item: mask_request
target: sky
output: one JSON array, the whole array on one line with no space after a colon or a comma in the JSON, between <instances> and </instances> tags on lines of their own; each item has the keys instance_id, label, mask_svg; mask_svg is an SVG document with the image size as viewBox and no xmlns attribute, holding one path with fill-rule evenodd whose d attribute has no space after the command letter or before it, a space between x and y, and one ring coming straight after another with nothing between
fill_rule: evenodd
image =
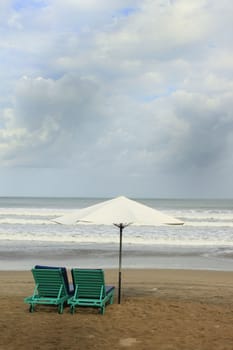
<instances>
[{"instance_id":1,"label":"sky","mask_svg":"<svg viewBox=\"0 0 233 350\"><path fill-rule=\"evenodd\" d=\"M30 196L111 197L119 195L146 198L233 198L233 0L227 0L23 0L1 0L0 7L0 196Z\"/></svg>"}]
</instances>

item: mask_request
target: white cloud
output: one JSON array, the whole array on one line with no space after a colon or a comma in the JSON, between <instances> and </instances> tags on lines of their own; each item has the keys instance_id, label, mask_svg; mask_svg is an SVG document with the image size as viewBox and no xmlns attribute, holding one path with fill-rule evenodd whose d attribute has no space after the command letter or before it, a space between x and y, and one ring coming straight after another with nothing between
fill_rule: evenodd
<instances>
[{"instance_id":1,"label":"white cloud","mask_svg":"<svg viewBox=\"0 0 233 350\"><path fill-rule=\"evenodd\" d=\"M219 195L224 192L224 183L229 183L233 166L231 151L233 142L232 89L233 56L231 15L233 7L231 0L197 0L191 3L184 0L153 0L133 1L113 0L61 1L47 0L13 7L9 1L1 2L0 9L4 15L0 16L2 61L0 67L1 86L0 109L0 158L2 167L51 168L62 167L79 172L83 178L105 178L105 186L121 188L124 180L136 192L139 185L146 194L154 179L162 182L160 187L162 195L172 194L175 181L186 186L176 189L177 193L195 193L189 183L196 182L195 192L202 179L206 184L208 194L208 176L212 178ZM221 174L223 186L218 186Z\"/></svg>"},{"instance_id":2,"label":"white cloud","mask_svg":"<svg viewBox=\"0 0 233 350\"><path fill-rule=\"evenodd\" d=\"M72 149L74 146L74 153L83 151L87 138L91 136L94 141L96 137L95 132L102 127L104 115L101 114L101 95L95 82L85 79L81 79L75 75L65 76L57 81L49 79L39 78L35 79L24 77L18 82L15 94L13 108L5 110L5 127L2 132L9 136L3 139L3 144L8 143L10 152L9 163L6 160L6 165L20 166L22 163L26 166L34 166L39 163L42 167L56 164L58 158L62 158L64 163L69 162L69 158L67 158L67 152L70 151L72 157ZM92 130L91 122L96 124L95 130ZM13 136L18 133L17 139ZM7 154L5 150L4 157L5 159ZM17 130L21 130L20 134Z\"/></svg>"}]
</instances>

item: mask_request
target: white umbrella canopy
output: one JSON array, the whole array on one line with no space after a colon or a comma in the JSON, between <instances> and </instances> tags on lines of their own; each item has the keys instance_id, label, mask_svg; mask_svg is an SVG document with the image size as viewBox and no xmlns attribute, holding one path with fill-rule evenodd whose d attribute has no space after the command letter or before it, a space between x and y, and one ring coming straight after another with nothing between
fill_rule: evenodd
<instances>
[{"instance_id":1,"label":"white umbrella canopy","mask_svg":"<svg viewBox=\"0 0 233 350\"><path fill-rule=\"evenodd\" d=\"M58 223L65 224L86 224L109 225L113 224L126 226L130 224L135 225L150 225L154 226L167 225L182 225L183 222L170 216L164 214L159 211L130 199L123 196L112 199L81 209L77 210L71 213L57 218L53 220Z\"/></svg>"},{"instance_id":2,"label":"white umbrella canopy","mask_svg":"<svg viewBox=\"0 0 233 350\"><path fill-rule=\"evenodd\" d=\"M124 228L129 225L149 225L153 226L170 225L183 225L184 223L179 220L164 214L159 211L130 199L123 196L121 196L82 209L76 210L69 214L53 219L53 221L57 223L70 225L77 224L116 225L120 230L119 260L118 294L118 302L120 305L121 299L121 276L122 254L122 233Z\"/></svg>"}]
</instances>

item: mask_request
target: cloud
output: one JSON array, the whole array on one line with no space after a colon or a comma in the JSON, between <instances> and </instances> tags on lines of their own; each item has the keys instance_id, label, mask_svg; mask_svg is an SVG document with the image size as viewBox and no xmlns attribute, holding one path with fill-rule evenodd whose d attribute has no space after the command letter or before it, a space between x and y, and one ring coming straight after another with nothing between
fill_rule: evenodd
<instances>
[{"instance_id":1,"label":"cloud","mask_svg":"<svg viewBox=\"0 0 233 350\"><path fill-rule=\"evenodd\" d=\"M230 111L225 109L226 104L231 104L232 98L233 96L221 96L221 98L198 94L189 94L185 92L179 92L174 94L174 106L176 115L178 115L180 120L185 124L182 135L180 135L176 151L177 155L176 160L179 164L186 168L190 168L193 170L202 171L220 161L227 153L229 145L229 140L232 134L233 120Z\"/></svg>"},{"instance_id":2,"label":"cloud","mask_svg":"<svg viewBox=\"0 0 233 350\"><path fill-rule=\"evenodd\" d=\"M56 81L55 80L40 78L32 79L24 76L17 84L13 106L13 108L5 110L4 118L5 126L0 132L0 137L5 165L23 166L53 166L61 163L60 158L65 165L68 161L67 152L72 153L72 148L75 148L74 152L82 153L84 145L87 139L95 139L95 133L102 126L104 117L101 114L101 95L95 82L87 79L81 79L75 75L67 75ZM93 122L97 125L94 130L90 124Z\"/></svg>"},{"instance_id":3,"label":"cloud","mask_svg":"<svg viewBox=\"0 0 233 350\"><path fill-rule=\"evenodd\" d=\"M141 186L142 192L153 186L153 179L161 182L162 193L172 193L176 182L185 188L177 192L193 192L190 183L196 183L196 189L201 182L205 183L208 191L208 178L212 178L212 187L224 192L219 182L228 184L233 168L231 153L233 143L232 126L233 56L232 39L233 31L231 16L233 6L230 0L217 1L197 0L191 3L184 0L101 1L47 0L21 3L5 1L1 3L1 39L2 61L0 67L1 86L0 109L0 153L1 167L68 169L79 172L83 177L106 178L105 186L121 188L124 180L135 192Z\"/></svg>"}]
</instances>

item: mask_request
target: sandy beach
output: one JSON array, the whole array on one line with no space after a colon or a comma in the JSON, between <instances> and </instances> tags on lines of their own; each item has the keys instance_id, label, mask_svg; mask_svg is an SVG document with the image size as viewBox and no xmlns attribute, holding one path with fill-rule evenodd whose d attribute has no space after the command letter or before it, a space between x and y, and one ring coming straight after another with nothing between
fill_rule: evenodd
<instances>
[{"instance_id":1,"label":"sandy beach","mask_svg":"<svg viewBox=\"0 0 233 350\"><path fill-rule=\"evenodd\" d=\"M75 314L71 315L66 307L62 315L58 314L56 308L39 306L33 314L28 312L28 305L24 304L23 298L32 294L34 286L31 271L0 271L0 301L1 305L0 322L1 331L0 344L0 350L31 349L59 349L63 350L110 349L129 349L148 350L152 349L203 350L233 349L233 272L185 270L157 270L153 269L143 270L129 269L123 271L122 292L122 303L117 305L117 290L114 304L107 306L105 315L98 314L96 309L82 308L77 310ZM117 285L117 270L105 270L106 283Z\"/></svg>"}]
</instances>

